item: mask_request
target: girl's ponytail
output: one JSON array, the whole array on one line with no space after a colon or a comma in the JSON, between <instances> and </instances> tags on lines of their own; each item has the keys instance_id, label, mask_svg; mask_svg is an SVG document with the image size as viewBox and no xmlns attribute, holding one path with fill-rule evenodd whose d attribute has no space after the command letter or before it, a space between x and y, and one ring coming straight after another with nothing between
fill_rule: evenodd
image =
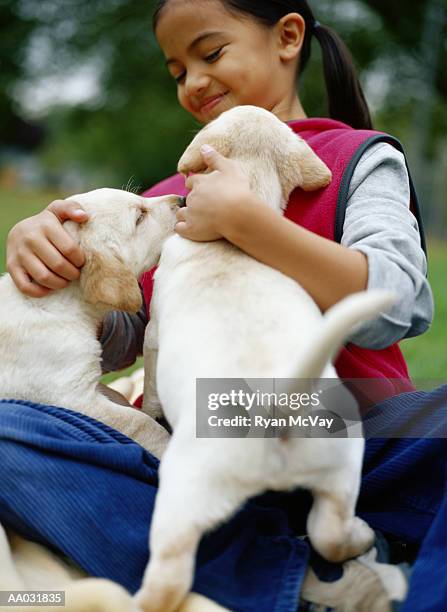
<instances>
[{"instance_id":1,"label":"girl's ponytail","mask_svg":"<svg viewBox=\"0 0 447 612\"><path fill-rule=\"evenodd\" d=\"M328 108L330 117L343 122L357 129L372 129L372 122L369 110L350 52L339 36L330 28L315 21L311 26L313 34L321 44L324 71L328 100Z\"/></svg>"}]
</instances>

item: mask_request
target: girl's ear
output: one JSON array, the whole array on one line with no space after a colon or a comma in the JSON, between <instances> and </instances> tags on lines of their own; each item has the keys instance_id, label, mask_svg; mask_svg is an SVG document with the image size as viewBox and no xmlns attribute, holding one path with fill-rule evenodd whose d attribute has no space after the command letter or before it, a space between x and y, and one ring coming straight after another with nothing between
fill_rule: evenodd
<instances>
[{"instance_id":1,"label":"girl's ear","mask_svg":"<svg viewBox=\"0 0 447 612\"><path fill-rule=\"evenodd\" d=\"M276 26L278 33L279 49L280 59L287 61L295 59L300 53L304 41L305 31L305 20L299 13L289 13L280 19Z\"/></svg>"},{"instance_id":2,"label":"girl's ear","mask_svg":"<svg viewBox=\"0 0 447 612\"><path fill-rule=\"evenodd\" d=\"M120 310L132 313L136 313L142 306L141 292L137 281L132 271L121 258L110 251L106 254L93 250L84 249L86 262L81 271L80 282L80 288L86 302L93 304L102 304L113 310Z\"/></svg>"}]
</instances>

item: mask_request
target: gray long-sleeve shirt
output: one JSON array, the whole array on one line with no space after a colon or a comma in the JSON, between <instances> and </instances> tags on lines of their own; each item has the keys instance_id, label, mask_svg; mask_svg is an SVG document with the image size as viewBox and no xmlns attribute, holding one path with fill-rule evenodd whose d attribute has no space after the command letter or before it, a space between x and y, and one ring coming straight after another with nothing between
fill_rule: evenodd
<instances>
[{"instance_id":1,"label":"gray long-sleeve shirt","mask_svg":"<svg viewBox=\"0 0 447 612\"><path fill-rule=\"evenodd\" d=\"M429 327L433 317L433 298L426 276L426 259L422 248L416 219L409 210L410 194L409 179L403 154L387 143L381 142L370 147L361 157L353 174L349 190L341 242L344 246L364 252L368 261L368 289L389 289L397 292L397 302L390 311L372 322L366 322L358 327L348 340L362 347L377 350L388 346L404 338L419 335ZM135 315L119 312L110 313L105 319L101 339L103 347L103 369L108 372L130 366L142 352L145 328L147 323L146 306L143 302L143 308Z\"/></svg>"},{"instance_id":2,"label":"gray long-sleeve shirt","mask_svg":"<svg viewBox=\"0 0 447 612\"><path fill-rule=\"evenodd\" d=\"M421 244L417 221L409 209L410 195L409 179L403 154L387 143L378 143L367 150L359 161L351 181L341 242L344 246L361 251L368 257L368 289L388 289L395 292L398 298L391 310L372 322L367 322L358 327L348 340L364 348L382 349L406 337L416 336L426 331L432 321L434 308L432 293L426 277L427 263Z\"/></svg>"}]
</instances>

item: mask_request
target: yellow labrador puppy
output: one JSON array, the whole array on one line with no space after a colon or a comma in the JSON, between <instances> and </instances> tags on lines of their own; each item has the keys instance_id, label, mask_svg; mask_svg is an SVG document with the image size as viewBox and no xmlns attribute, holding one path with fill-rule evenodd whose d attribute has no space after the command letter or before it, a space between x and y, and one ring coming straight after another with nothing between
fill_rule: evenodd
<instances>
[{"instance_id":1,"label":"yellow labrador puppy","mask_svg":"<svg viewBox=\"0 0 447 612\"><path fill-rule=\"evenodd\" d=\"M231 516L247 499L268 489L285 490L303 486L314 492L314 504L307 523L312 544L327 559L337 561L363 553L374 541L371 529L353 514L358 493L364 443L362 438L342 439L222 439L196 438L196 378L330 378L337 376L331 361L356 322L376 316L392 303L389 294L366 292L349 297L323 316L314 301L294 280L255 260L224 240L210 243L191 242L176 235L165 241L156 275L150 322L145 339L145 379L144 410L155 417L162 409L174 431L160 465L160 483L150 535L150 561L137 601L145 612L169 612L176 608L191 586L196 550L203 534ZM208 143L225 156L239 161L259 197L281 215L294 188L313 190L329 184L331 173L303 140L267 110L244 105L221 114L195 137L178 164L183 174L205 170L199 146Z\"/></svg>"},{"instance_id":2,"label":"yellow labrador puppy","mask_svg":"<svg viewBox=\"0 0 447 612\"><path fill-rule=\"evenodd\" d=\"M64 612L140 612L134 599L123 587L109 580L96 578L87 578L84 573L72 566L39 544L27 541L16 535L10 533L8 537L0 524L0 591L63 591L65 601ZM190 593L177 612L225 612L225 609L208 599L195 593ZM36 607L16 605L13 609L17 612L34 612ZM54 612L55 606L40 605L38 609L42 612Z\"/></svg>"},{"instance_id":3,"label":"yellow labrador puppy","mask_svg":"<svg viewBox=\"0 0 447 612\"><path fill-rule=\"evenodd\" d=\"M26 400L65 407L88 415L111 426L138 442L157 457L161 456L169 437L165 429L148 416L128 406L119 405L106 397L98 389L101 372L101 348L97 338L98 325L109 310L137 311L141 305L141 295L137 280L143 271L156 264L165 238L173 232L179 201L177 195L148 199L116 189L100 189L91 192L72 196L89 214L89 221L82 225L67 221L65 227L84 249L86 260L80 279L65 289L40 299L26 297L18 291L7 273L0 280L0 397ZM132 597L119 585L107 580L90 578L39 544L29 542L14 534L7 535L0 524L0 590L65 590L65 612L134 612L138 609ZM205 598L192 593L182 605L182 612L217 612L223 609ZM19 612L34 610L30 607L14 607ZM40 607L43 612L49 612L53 607Z\"/></svg>"},{"instance_id":4,"label":"yellow labrador puppy","mask_svg":"<svg viewBox=\"0 0 447 612\"><path fill-rule=\"evenodd\" d=\"M8 273L0 279L0 397L25 400L65 407L88 415L120 431L136 441L159 458L169 437L165 429L143 413L110 400L100 390L99 383L101 375L101 349L96 330L107 312L113 310L136 312L141 306L141 294L137 280L141 273L157 263L163 241L173 230L179 202L178 195L147 199L128 192L114 189L100 189L71 197L89 213L89 220L81 225L68 221L64 226L83 248L86 260L79 281L72 282L69 287L39 299L27 297L16 288Z\"/></svg>"}]
</instances>

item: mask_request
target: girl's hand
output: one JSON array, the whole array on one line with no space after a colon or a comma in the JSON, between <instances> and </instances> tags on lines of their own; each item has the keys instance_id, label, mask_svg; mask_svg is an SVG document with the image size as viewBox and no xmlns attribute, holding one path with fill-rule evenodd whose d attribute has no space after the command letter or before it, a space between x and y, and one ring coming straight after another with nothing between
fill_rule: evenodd
<instances>
[{"instance_id":1,"label":"girl's hand","mask_svg":"<svg viewBox=\"0 0 447 612\"><path fill-rule=\"evenodd\" d=\"M240 214L242 208L247 209L255 198L254 193L250 189L249 180L238 162L225 158L207 144L200 149L209 173L191 175L186 182L186 187L191 190L187 197L186 207L180 209L177 213L178 222L175 228L176 232L186 238L196 241L212 241L224 238L227 231L236 213Z\"/></svg>"},{"instance_id":2,"label":"girl's hand","mask_svg":"<svg viewBox=\"0 0 447 612\"><path fill-rule=\"evenodd\" d=\"M77 202L66 200L55 200L45 209L41 213L17 223L8 234L7 243L7 269L16 285L21 292L30 297L43 297L55 290L67 287L70 281L78 279L80 274L79 268L84 264L84 253L62 226L63 221L70 220L80 223L86 222L88 215Z\"/></svg>"}]
</instances>

